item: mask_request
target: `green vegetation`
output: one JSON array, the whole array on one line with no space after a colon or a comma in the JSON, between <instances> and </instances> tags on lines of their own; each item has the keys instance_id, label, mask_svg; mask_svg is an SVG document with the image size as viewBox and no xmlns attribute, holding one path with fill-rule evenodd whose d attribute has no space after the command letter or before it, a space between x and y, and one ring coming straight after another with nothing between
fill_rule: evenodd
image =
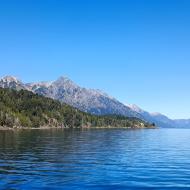
<instances>
[{"instance_id":1,"label":"green vegetation","mask_svg":"<svg viewBox=\"0 0 190 190\"><path fill-rule=\"evenodd\" d=\"M128 118L120 116L96 116L85 113L78 110L72 107L49 98L45 98L45 97L34 94L31 92L24 90L17 91L12 89L4 89L0 88L0 126L3 127L11 127L9 128L20 127L36 128L43 127L66 127L70 128L93 127L132 127L137 128L150 127L152 126L138 119L134 118Z\"/></svg>"}]
</instances>

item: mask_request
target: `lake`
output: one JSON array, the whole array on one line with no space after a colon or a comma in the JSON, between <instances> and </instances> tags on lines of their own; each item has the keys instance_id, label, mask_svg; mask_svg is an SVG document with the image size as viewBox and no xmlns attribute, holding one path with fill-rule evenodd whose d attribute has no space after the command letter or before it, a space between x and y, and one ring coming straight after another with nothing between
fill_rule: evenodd
<instances>
[{"instance_id":1,"label":"lake","mask_svg":"<svg viewBox=\"0 0 190 190\"><path fill-rule=\"evenodd\" d=\"M0 189L5 189L9 190L14 189L28 189L48 189L53 190L66 189L90 189L94 190L99 189L157 189L169 189L190 188L190 129L145 129L140 130L118 129L99 129L69 130L53 129L51 130L34 130L0 131Z\"/></svg>"}]
</instances>

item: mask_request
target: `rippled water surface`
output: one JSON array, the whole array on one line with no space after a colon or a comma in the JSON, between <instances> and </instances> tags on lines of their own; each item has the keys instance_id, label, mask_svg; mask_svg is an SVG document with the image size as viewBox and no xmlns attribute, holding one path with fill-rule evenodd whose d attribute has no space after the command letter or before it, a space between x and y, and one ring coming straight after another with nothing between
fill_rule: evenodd
<instances>
[{"instance_id":1,"label":"rippled water surface","mask_svg":"<svg viewBox=\"0 0 190 190\"><path fill-rule=\"evenodd\" d=\"M60 130L36 130L14 131L0 131L0 189L66 189L146 189L176 189L185 188L190 189L190 130L186 129L157 129L137 130L115 129L72 130Z\"/></svg>"}]
</instances>

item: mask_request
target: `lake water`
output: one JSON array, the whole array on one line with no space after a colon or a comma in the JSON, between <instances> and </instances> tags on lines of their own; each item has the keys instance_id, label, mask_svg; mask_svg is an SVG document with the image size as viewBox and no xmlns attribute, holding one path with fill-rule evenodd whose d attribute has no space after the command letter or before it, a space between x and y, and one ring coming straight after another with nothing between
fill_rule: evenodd
<instances>
[{"instance_id":1,"label":"lake water","mask_svg":"<svg viewBox=\"0 0 190 190\"><path fill-rule=\"evenodd\" d=\"M53 190L66 189L90 189L94 190L99 189L122 189L176 189L185 188L190 189L190 130L186 129L152 129L138 130L116 129L102 129L80 130L64 130L59 129L55 130L36 130L14 131L0 131L0 189L25 189L29 190L40 189L48 189Z\"/></svg>"}]
</instances>

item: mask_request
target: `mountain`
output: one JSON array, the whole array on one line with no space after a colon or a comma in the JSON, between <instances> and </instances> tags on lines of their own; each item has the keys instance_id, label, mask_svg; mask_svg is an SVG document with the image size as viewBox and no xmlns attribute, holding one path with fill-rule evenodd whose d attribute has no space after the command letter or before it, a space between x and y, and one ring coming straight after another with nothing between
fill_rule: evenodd
<instances>
[{"instance_id":1,"label":"mountain","mask_svg":"<svg viewBox=\"0 0 190 190\"><path fill-rule=\"evenodd\" d=\"M181 128L189 128L190 126L190 119L177 119L179 120L174 120L175 125Z\"/></svg>"},{"instance_id":2,"label":"mountain","mask_svg":"<svg viewBox=\"0 0 190 190\"><path fill-rule=\"evenodd\" d=\"M180 119L182 120L173 120L162 114L158 113L150 113L142 109L136 105L129 105L131 104L127 105L134 111L135 111L141 115L142 115L145 120L151 122L151 123L155 123L157 126L171 128L190 128L190 120Z\"/></svg>"},{"instance_id":3,"label":"mountain","mask_svg":"<svg viewBox=\"0 0 190 190\"><path fill-rule=\"evenodd\" d=\"M26 90L22 90L18 91L13 89L6 89L0 88L0 127L7 128L20 128L25 127L29 128L50 127L76 128L88 127L118 127L135 128L139 128L154 127L147 123L136 118L130 118L119 116L97 116L82 112L77 109L55 100L38 95Z\"/></svg>"},{"instance_id":4,"label":"mountain","mask_svg":"<svg viewBox=\"0 0 190 190\"><path fill-rule=\"evenodd\" d=\"M15 77L10 76L6 76L6 77L0 79L0 87L3 88L11 88L17 90L26 89L26 85L24 84L19 80Z\"/></svg>"},{"instance_id":5,"label":"mountain","mask_svg":"<svg viewBox=\"0 0 190 190\"><path fill-rule=\"evenodd\" d=\"M97 115L120 115L128 117L134 117L150 122L154 123L160 127L175 127L185 128L190 127L190 120L173 120L164 115L157 113L150 113L142 109L135 105L125 105L114 98L103 92L99 90L89 89L83 88L73 82L73 81L66 77L61 77L55 81L51 82L28 83L26 84L20 81L14 77L9 76L1 79L0 82L0 87L5 88L12 88L18 90L22 89L31 91L34 93L60 101L76 108L84 112L85 112Z\"/></svg>"},{"instance_id":6,"label":"mountain","mask_svg":"<svg viewBox=\"0 0 190 190\"><path fill-rule=\"evenodd\" d=\"M5 79L9 77L5 77L0 80L0 87L7 88L19 89L23 89L31 91L37 94L45 96L53 99L58 100L76 108L80 109L82 111L98 115L121 115L129 117L135 117L143 119L139 114L115 99L100 91L101 90L88 89L80 87L68 78L64 77L61 77L57 80L53 82L48 82L32 83L24 84L20 81L13 77L11 79L11 83Z\"/></svg>"}]
</instances>

